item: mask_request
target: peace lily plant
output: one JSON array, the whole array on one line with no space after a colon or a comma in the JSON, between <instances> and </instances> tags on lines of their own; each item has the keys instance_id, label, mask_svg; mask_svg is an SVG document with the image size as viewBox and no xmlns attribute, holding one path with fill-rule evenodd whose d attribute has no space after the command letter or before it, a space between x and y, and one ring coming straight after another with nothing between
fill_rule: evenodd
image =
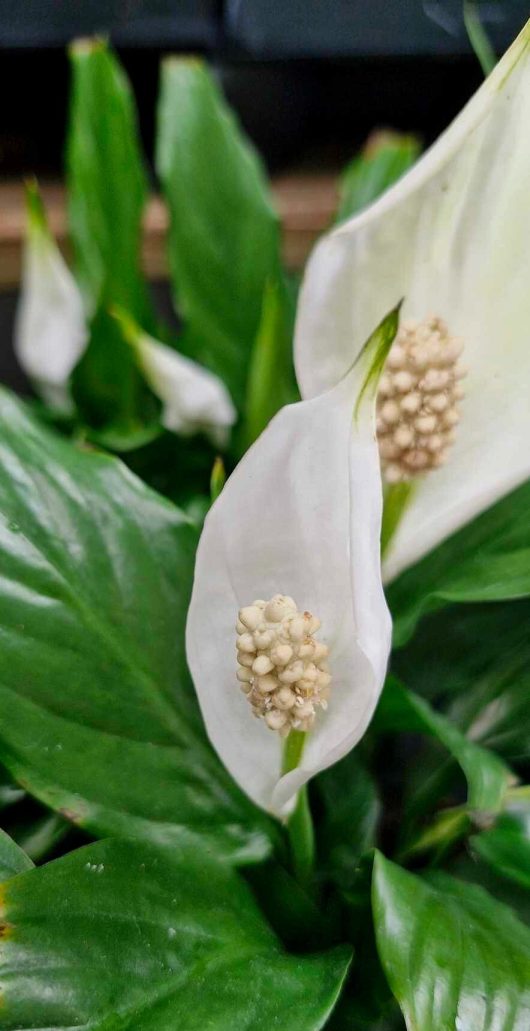
<instances>
[{"instance_id":1,"label":"peace lily plant","mask_svg":"<svg viewBox=\"0 0 530 1031\"><path fill-rule=\"evenodd\" d=\"M296 364L303 400L297 396L291 357L295 289L282 264L280 228L265 171L204 62L176 57L163 62L153 167L168 216L168 288L178 321L165 323L141 268L142 223L149 185L130 83L105 40L82 40L69 49L72 77L66 172L72 270L56 248L35 187L30 187L28 237L15 339L17 354L41 397L25 401L0 388L0 1025L5 1029L208 1031L525 1031L530 1025L530 497L528 431L530 232L530 79L528 26L482 89L434 148L389 192L420 151L415 137L376 133L342 173L336 230L318 245L303 286L296 335Z\"/></svg>"},{"instance_id":2,"label":"peace lily plant","mask_svg":"<svg viewBox=\"0 0 530 1031\"><path fill-rule=\"evenodd\" d=\"M338 381L384 313L403 298L401 326L381 382L378 406L378 435L386 493L384 574L388 581L530 475L530 406L528 402L530 298L527 269L529 230L530 139L526 127L530 122L530 30L527 25L487 80L442 137L397 184L363 212L338 227L320 242L308 265L299 303L295 349L297 376L303 398L315 397Z\"/></svg>"},{"instance_id":3,"label":"peace lily plant","mask_svg":"<svg viewBox=\"0 0 530 1031\"><path fill-rule=\"evenodd\" d=\"M88 343L91 312L48 227L44 210L37 188L31 183L27 188L27 229L22 278L15 329L14 346L19 363L39 392L52 408L62 411L71 409L70 378ZM218 447L226 445L231 427L237 416L228 391L219 377L142 330L130 316L117 310L114 315L133 351L138 367L152 391L162 403L160 422L168 430L188 436L203 430Z\"/></svg>"}]
</instances>

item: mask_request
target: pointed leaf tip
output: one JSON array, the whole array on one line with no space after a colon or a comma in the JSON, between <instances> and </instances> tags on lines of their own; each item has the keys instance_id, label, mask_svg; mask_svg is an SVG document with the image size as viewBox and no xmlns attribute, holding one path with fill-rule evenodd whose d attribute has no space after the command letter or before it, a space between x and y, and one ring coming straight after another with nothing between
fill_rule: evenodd
<instances>
[{"instance_id":1,"label":"pointed leaf tip","mask_svg":"<svg viewBox=\"0 0 530 1031\"><path fill-rule=\"evenodd\" d=\"M357 400L355 410L355 418L357 419L362 402L367 392L373 401L381 374L389 352L397 333L399 322L399 315L403 302L403 298L382 320L367 340L354 364L365 362L367 369Z\"/></svg>"}]
</instances>

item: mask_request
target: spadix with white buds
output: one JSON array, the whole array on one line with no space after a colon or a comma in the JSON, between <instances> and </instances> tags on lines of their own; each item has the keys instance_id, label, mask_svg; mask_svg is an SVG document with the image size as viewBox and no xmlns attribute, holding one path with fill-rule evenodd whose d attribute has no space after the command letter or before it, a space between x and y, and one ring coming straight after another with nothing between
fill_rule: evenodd
<instances>
[{"instance_id":1,"label":"spadix with white buds","mask_svg":"<svg viewBox=\"0 0 530 1031\"><path fill-rule=\"evenodd\" d=\"M383 313L404 297L400 335L388 360L378 404L378 425L383 471L388 484L411 483L407 504L385 555L384 576L389 580L530 475L530 406L528 402L530 363L528 328L530 324L530 202L530 22L449 129L408 174L374 204L321 240L308 266L299 306L296 336L296 371L303 398L314 397L340 380Z\"/></svg>"},{"instance_id":2,"label":"spadix with white buds","mask_svg":"<svg viewBox=\"0 0 530 1031\"><path fill-rule=\"evenodd\" d=\"M375 429L375 393L379 370L397 328L397 312L392 312L375 332L353 368L335 388L320 397L284 408L242 459L207 516L199 546L187 626L187 655L208 734L231 775L257 804L283 817L290 812L299 788L315 774L340 759L359 741L371 718L384 680L391 638L390 619L381 585L379 543L382 503L381 479ZM305 744L299 766L282 775L282 757L287 732L305 732Z\"/></svg>"}]
</instances>

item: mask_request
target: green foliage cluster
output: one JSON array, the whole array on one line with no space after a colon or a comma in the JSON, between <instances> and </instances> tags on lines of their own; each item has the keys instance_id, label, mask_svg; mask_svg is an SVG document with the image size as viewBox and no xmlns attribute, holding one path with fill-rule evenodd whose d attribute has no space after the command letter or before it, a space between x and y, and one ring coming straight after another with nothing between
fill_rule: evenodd
<instances>
[{"instance_id":1,"label":"green foliage cluster","mask_svg":"<svg viewBox=\"0 0 530 1031\"><path fill-rule=\"evenodd\" d=\"M172 289L182 328L178 333L159 322L139 262L140 226L148 188L130 88L114 55L100 42L72 47L73 88L68 153L70 220L78 277L92 312L89 345L72 378L77 420L61 434L46 425L39 410L0 392L0 875L0 1025L4 1030L83 1027L99 1031L235 1031L319 1031L426 1031L522 1031L530 1026L530 712L527 700L530 652L530 487L523 485L400 576L387 592L396 630L391 670L372 726L358 749L311 782L310 801L316 828L317 862L313 880L301 886L292 875L284 827L253 806L225 771L206 738L185 660L184 631L200 518L208 506L213 454L204 440L184 441L160 430L156 405L111 314L117 304L148 330L217 373L228 386L241 416L228 466L295 392L290 356L294 290L281 265L279 230L263 169L202 63L171 58L163 65L155 168L171 215L169 250ZM414 160L418 146L407 137L385 134L356 159L344 175L338 219L368 203ZM212 494L219 493L225 476L218 461L212 477ZM126 464L108 451L122 450Z\"/></svg>"}]
</instances>

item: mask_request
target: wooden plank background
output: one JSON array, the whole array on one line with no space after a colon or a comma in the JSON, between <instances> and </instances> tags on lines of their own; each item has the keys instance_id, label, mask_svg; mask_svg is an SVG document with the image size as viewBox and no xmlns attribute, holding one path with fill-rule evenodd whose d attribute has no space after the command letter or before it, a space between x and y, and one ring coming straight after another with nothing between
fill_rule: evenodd
<instances>
[{"instance_id":1,"label":"wooden plank background","mask_svg":"<svg viewBox=\"0 0 530 1031\"><path fill-rule=\"evenodd\" d=\"M316 239L330 224L337 204L336 175L329 173L301 173L280 176L272 181L274 197L282 226L284 259L288 268L294 272L301 269ZM16 289L20 279L22 249L25 221L23 185L16 182L0 182L0 290ZM168 275L165 245L168 218L165 206L159 197L153 196L146 207L142 251L144 269L148 278L154 280L166 279ZM64 185L57 182L40 184L51 228L63 252L68 256L68 248Z\"/></svg>"}]
</instances>

